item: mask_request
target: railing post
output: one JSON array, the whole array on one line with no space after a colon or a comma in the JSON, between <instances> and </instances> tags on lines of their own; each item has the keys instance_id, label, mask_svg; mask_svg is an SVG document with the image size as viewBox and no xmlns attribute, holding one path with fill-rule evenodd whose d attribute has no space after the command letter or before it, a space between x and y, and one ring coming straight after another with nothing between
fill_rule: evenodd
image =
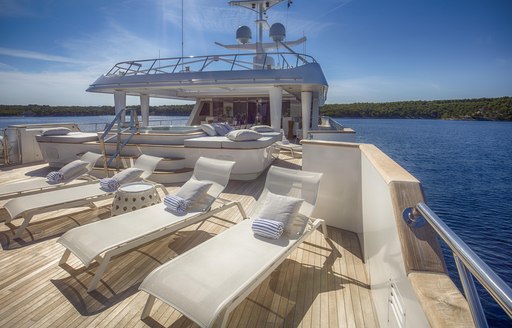
<instances>
[{"instance_id":1,"label":"railing post","mask_svg":"<svg viewBox=\"0 0 512 328\"><path fill-rule=\"evenodd\" d=\"M232 61L231 71L233 71L234 66L237 59L238 54L234 56L233 63Z\"/></svg>"},{"instance_id":2,"label":"railing post","mask_svg":"<svg viewBox=\"0 0 512 328\"><path fill-rule=\"evenodd\" d=\"M459 257L455 254L453 254L459 275L463 288L466 299L471 310L472 317L474 322L477 327L482 327L487 328L488 326L484 312L474 282L473 277L470 271L466 268L464 264Z\"/></svg>"},{"instance_id":3,"label":"railing post","mask_svg":"<svg viewBox=\"0 0 512 328\"><path fill-rule=\"evenodd\" d=\"M199 70L202 72L206 66L207 62L209 58L209 56L206 56L206 57L203 64L202 68Z\"/></svg>"}]
</instances>

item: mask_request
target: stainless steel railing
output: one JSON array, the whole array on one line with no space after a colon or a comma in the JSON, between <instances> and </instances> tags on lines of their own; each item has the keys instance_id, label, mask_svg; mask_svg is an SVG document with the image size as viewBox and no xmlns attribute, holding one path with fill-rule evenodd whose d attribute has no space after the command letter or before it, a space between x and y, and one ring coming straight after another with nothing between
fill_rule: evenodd
<instances>
[{"instance_id":1,"label":"stainless steel railing","mask_svg":"<svg viewBox=\"0 0 512 328\"><path fill-rule=\"evenodd\" d=\"M408 208L404 210L403 215L405 221L412 226L420 226L426 222L434 229L438 235L448 246L454 255L455 261L465 294L467 300L476 326L481 327L488 327L484 312L473 279L474 276L507 314L512 318L512 290L481 258L473 252L469 246L463 241L424 203L420 202L413 208Z\"/></svg>"},{"instance_id":2,"label":"stainless steel railing","mask_svg":"<svg viewBox=\"0 0 512 328\"><path fill-rule=\"evenodd\" d=\"M119 75L123 76L173 73L181 73L211 71L257 70L280 69L287 69L304 65L310 63L316 63L315 59L308 55L289 52L276 52L272 53L263 53L231 54L200 56L161 58L120 62L116 64L105 76Z\"/></svg>"}]
</instances>

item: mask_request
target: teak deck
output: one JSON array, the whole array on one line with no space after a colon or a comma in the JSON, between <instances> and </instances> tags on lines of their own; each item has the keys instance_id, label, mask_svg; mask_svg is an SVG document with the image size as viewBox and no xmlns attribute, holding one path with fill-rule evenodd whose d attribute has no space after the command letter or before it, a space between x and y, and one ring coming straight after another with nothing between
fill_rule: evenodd
<instances>
[{"instance_id":1,"label":"teak deck","mask_svg":"<svg viewBox=\"0 0 512 328\"><path fill-rule=\"evenodd\" d=\"M66 265L59 266L58 262L64 250L56 241L60 235L71 228L110 216L109 201L105 201L96 209L84 208L58 211L34 217L21 240L12 240L13 231L3 223L7 214L4 208L0 209L0 317L0 327L146 327L183 327L196 326L191 321L167 305L157 301L149 318L143 321L139 318L148 295L137 290L144 277L161 264L232 226L241 220L236 209L230 209L199 224L192 225L173 234L114 258L108 267L96 291L88 294L86 290L98 264L85 269L79 260L72 256ZM371 327L378 326L358 239L356 234L329 227L329 239L325 239L319 229L292 253L249 297L240 304L230 316L229 327ZM256 180L248 182L230 181L222 197L240 201L249 213L264 184L265 178L263 174ZM45 174L49 169L44 165L17 167L0 167L0 183ZM284 155L273 164L300 169L301 161ZM11 223L17 227L21 221L17 219ZM171 192L180 186L167 186Z\"/></svg>"}]
</instances>

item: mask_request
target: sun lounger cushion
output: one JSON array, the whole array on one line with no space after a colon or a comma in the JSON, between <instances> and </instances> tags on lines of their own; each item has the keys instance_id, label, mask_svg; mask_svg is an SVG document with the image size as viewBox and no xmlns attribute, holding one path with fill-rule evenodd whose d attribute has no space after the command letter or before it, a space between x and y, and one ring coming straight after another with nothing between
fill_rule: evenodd
<instances>
[{"instance_id":1,"label":"sun lounger cushion","mask_svg":"<svg viewBox=\"0 0 512 328\"><path fill-rule=\"evenodd\" d=\"M257 125L250 128L250 129L257 132L275 132L275 131L271 126L265 125Z\"/></svg>"},{"instance_id":2,"label":"sun lounger cushion","mask_svg":"<svg viewBox=\"0 0 512 328\"><path fill-rule=\"evenodd\" d=\"M272 220L283 223L285 233L288 235L296 233L296 218L298 215L299 210L303 202L303 199L276 194L268 192L261 208L253 217L258 218Z\"/></svg>"},{"instance_id":3,"label":"sun lounger cushion","mask_svg":"<svg viewBox=\"0 0 512 328\"><path fill-rule=\"evenodd\" d=\"M184 184L176 194L176 196L180 197L188 202L188 208L195 211L203 211L207 209L211 204L211 200L207 193L213 183L209 182L201 181L191 178Z\"/></svg>"},{"instance_id":4,"label":"sun lounger cushion","mask_svg":"<svg viewBox=\"0 0 512 328\"><path fill-rule=\"evenodd\" d=\"M267 137L271 138L272 142L277 142L282 140L282 136L283 136L281 132L260 132L263 137Z\"/></svg>"},{"instance_id":5,"label":"sun lounger cushion","mask_svg":"<svg viewBox=\"0 0 512 328\"><path fill-rule=\"evenodd\" d=\"M230 131L226 126L225 124L221 123L214 123L212 124L215 129L217 135L222 136L223 136L230 132Z\"/></svg>"},{"instance_id":6,"label":"sun lounger cushion","mask_svg":"<svg viewBox=\"0 0 512 328\"><path fill-rule=\"evenodd\" d=\"M127 168L116 174L111 178L117 181L119 185L121 185L137 181L141 176L144 172L144 170L139 168L134 167L130 168Z\"/></svg>"},{"instance_id":7,"label":"sun lounger cushion","mask_svg":"<svg viewBox=\"0 0 512 328\"><path fill-rule=\"evenodd\" d=\"M222 148L222 142L229 139L223 136L209 136L207 137L202 137L187 139L184 140L184 144L186 147L203 148L214 148L218 149Z\"/></svg>"},{"instance_id":8,"label":"sun lounger cushion","mask_svg":"<svg viewBox=\"0 0 512 328\"><path fill-rule=\"evenodd\" d=\"M218 134L213 126L214 125L208 124L203 124L202 123L201 128L204 132L210 136L215 136Z\"/></svg>"},{"instance_id":9,"label":"sun lounger cushion","mask_svg":"<svg viewBox=\"0 0 512 328\"><path fill-rule=\"evenodd\" d=\"M187 210L188 205L188 201L178 196L174 195L166 195L164 199L164 205L165 203L167 209L178 214L185 214Z\"/></svg>"},{"instance_id":10,"label":"sun lounger cushion","mask_svg":"<svg viewBox=\"0 0 512 328\"><path fill-rule=\"evenodd\" d=\"M70 180L75 179L75 178L88 172L88 167L91 163L81 160L76 160L69 163L62 167L59 171L63 176L63 180Z\"/></svg>"},{"instance_id":11,"label":"sun lounger cushion","mask_svg":"<svg viewBox=\"0 0 512 328\"><path fill-rule=\"evenodd\" d=\"M257 235L273 239L277 239L283 234L284 228L284 224L275 220L271 220L256 218L253 222L251 227L253 232Z\"/></svg>"},{"instance_id":12,"label":"sun lounger cushion","mask_svg":"<svg viewBox=\"0 0 512 328\"><path fill-rule=\"evenodd\" d=\"M277 221L282 222L286 224L290 218L297 214L302 204L303 200L298 198L275 194L270 192L268 192L262 207L256 216L264 219L268 219Z\"/></svg>"},{"instance_id":13,"label":"sun lounger cushion","mask_svg":"<svg viewBox=\"0 0 512 328\"><path fill-rule=\"evenodd\" d=\"M48 128L42 131L42 135L45 136L64 135L66 135L70 133L72 131L68 128L64 127L55 127L53 128Z\"/></svg>"},{"instance_id":14,"label":"sun lounger cushion","mask_svg":"<svg viewBox=\"0 0 512 328\"><path fill-rule=\"evenodd\" d=\"M196 148L235 149L257 149L269 147L271 145L275 142L281 139L281 134L274 132L272 133L261 133L260 139L249 141L234 141L227 138L227 136L201 137L184 140L184 145L187 147Z\"/></svg>"},{"instance_id":15,"label":"sun lounger cushion","mask_svg":"<svg viewBox=\"0 0 512 328\"><path fill-rule=\"evenodd\" d=\"M259 133L255 131L247 129L241 129L239 130L234 130L230 132L226 135L227 138L233 141L253 141L258 139L262 137L263 136Z\"/></svg>"}]
</instances>

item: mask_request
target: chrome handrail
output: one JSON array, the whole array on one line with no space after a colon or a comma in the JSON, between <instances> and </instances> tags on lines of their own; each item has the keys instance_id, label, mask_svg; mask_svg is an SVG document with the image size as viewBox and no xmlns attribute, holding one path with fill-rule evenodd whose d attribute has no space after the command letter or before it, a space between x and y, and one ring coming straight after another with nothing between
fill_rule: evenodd
<instances>
[{"instance_id":1,"label":"chrome handrail","mask_svg":"<svg viewBox=\"0 0 512 328\"><path fill-rule=\"evenodd\" d=\"M403 215L405 221L411 226L421 226L425 221L428 222L440 238L448 245L454 256L466 298L468 302L475 324L479 327L488 327L487 322L474 284L473 277L474 276L506 313L512 318L512 289L459 237L424 203L420 202L413 208L408 208L404 210Z\"/></svg>"},{"instance_id":2,"label":"chrome handrail","mask_svg":"<svg viewBox=\"0 0 512 328\"><path fill-rule=\"evenodd\" d=\"M295 67L289 63L296 62L295 68L309 63L316 63L316 61L312 56L291 52L273 52L271 53L224 54L220 55L196 56L182 57L160 58L119 62L112 67L105 75L110 76L121 75L119 76L156 74L175 73L179 66L184 67L179 73L198 72L206 71L212 63L216 63L225 64L224 70L230 71L237 70L257 70L280 69L287 69ZM281 66L267 65L267 60L271 57L280 58ZM263 63L252 60L257 57L264 58ZM219 70L219 67L210 70ZM297 60L286 60L293 58ZM298 64L300 59L302 65ZM250 60L246 59L250 56ZM194 65L198 66L194 69Z\"/></svg>"}]
</instances>

